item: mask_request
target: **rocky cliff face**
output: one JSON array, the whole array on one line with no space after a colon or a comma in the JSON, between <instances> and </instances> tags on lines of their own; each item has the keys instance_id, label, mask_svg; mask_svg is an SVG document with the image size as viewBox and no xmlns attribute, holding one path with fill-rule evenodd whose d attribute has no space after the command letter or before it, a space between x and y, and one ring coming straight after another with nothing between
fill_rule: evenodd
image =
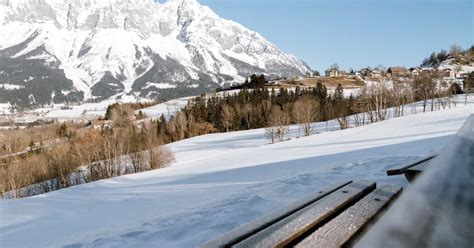
<instances>
[{"instance_id":1,"label":"rocky cliff face","mask_svg":"<svg viewBox=\"0 0 474 248\"><path fill-rule=\"evenodd\" d=\"M304 62L292 55L284 53L260 35L232 21L220 18L209 8L200 4L195 0L170 0L161 4L150 0L0 0L0 84L17 85L21 87L0 87L0 102L12 101L12 95L20 94L20 101L72 101L86 99L104 99L114 97L166 98L208 91L227 82L238 82L253 73L263 73L273 76L297 76L308 72L309 68Z\"/></svg>"}]
</instances>

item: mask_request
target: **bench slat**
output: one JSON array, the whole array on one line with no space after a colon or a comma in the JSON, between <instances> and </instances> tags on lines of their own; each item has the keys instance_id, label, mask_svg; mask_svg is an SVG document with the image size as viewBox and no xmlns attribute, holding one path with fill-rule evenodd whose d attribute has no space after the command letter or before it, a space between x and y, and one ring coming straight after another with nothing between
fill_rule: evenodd
<instances>
[{"instance_id":1,"label":"bench slat","mask_svg":"<svg viewBox=\"0 0 474 248\"><path fill-rule=\"evenodd\" d=\"M320 247L339 247L345 244L371 219L394 198L401 192L402 188L397 186L391 186L385 185L372 192L368 195L336 217L312 234L304 239L303 241L296 246L297 248Z\"/></svg>"},{"instance_id":2,"label":"bench slat","mask_svg":"<svg viewBox=\"0 0 474 248\"><path fill-rule=\"evenodd\" d=\"M281 247L287 245L296 240L302 235L318 225L322 223L334 214L346 208L366 195L375 189L375 183L363 180L348 185L336 191L291 215L285 218L237 244L232 247Z\"/></svg>"},{"instance_id":3,"label":"bench slat","mask_svg":"<svg viewBox=\"0 0 474 248\"><path fill-rule=\"evenodd\" d=\"M210 241L200 246L201 248L205 248L228 247L233 245L247 238L253 234L273 224L307 206L317 201L339 189L353 182L351 181L346 181L348 182L338 183L319 191L283 208L264 216L257 219L247 224L243 225L220 237L216 239Z\"/></svg>"},{"instance_id":4,"label":"bench slat","mask_svg":"<svg viewBox=\"0 0 474 248\"><path fill-rule=\"evenodd\" d=\"M408 164L401 167L392 168L388 170L386 172L388 176L391 176L405 174L405 172L411 168L423 163L429 164L430 161L437 156L437 154L434 154L430 155L414 161Z\"/></svg>"},{"instance_id":5,"label":"bench slat","mask_svg":"<svg viewBox=\"0 0 474 248\"><path fill-rule=\"evenodd\" d=\"M413 182L421 173L429 168L430 162L431 161L427 161L422 163L406 169L404 173L409 182Z\"/></svg>"}]
</instances>

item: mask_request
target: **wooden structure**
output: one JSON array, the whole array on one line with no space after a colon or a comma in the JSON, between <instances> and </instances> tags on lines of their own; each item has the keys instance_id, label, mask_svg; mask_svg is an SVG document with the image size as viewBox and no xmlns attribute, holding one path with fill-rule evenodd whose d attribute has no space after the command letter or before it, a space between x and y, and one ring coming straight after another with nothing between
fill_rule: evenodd
<instances>
[{"instance_id":1,"label":"wooden structure","mask_svg":"<svg viewBox=\"0 0 474 248\"><path fill-rule=\"evenodd\" d=\"M393 168L387 171L387 175L390 176L399 175L404 174L408 181L412 182L419 174L427 169L430 163L436 156L436 154L432 154L432 155L427 156L415 161L397 168Z\"/></svg>"},{"instance_id":2,"label":"wooden structure","mask_svg":"<svg viewBox=\"0 0 474 248\"><path fill-rule=\"evenodd\" d=\"M387 74L391 77L402 77L410 75L410 71L407 68L399 66L395 66L397 67L391 67L387 70Z\"/></svg>"},{"instance_id":3,"label":"wooden structure","mask_svg":"<svg viewBox=\"0 0 474 248\"><path fill-rule=\"evenodd\" d=\"M474 115L471 115L460 131L453 139L451 143L447 146L431 161L428 169L424 171L384 216L356 246L363 247L474 247Z\"/></svg>"},{"instance_id":4,"label":"wooden structure","mask_svg":"<svg viewBox=\"0 0 474 248\"><path fill-rule=\"evenodd\" d=\"M302 247L336 247L354 243L367 228L369 224L401 192L401 187L384 185L376 188L376 183L368 181L358 181L356 182L346 182L330 187L278 211L270 214L238 228L218 238L207 243L202 246L208 248L213 247L287 247L291 246Z\"/></svg>"},{"instance_id":5,"label":"wooden structure","mask_svg":"<svg viewBox=\"0 0 474 248\"><path fill-rule=\"evenodd\" d=\"M327 77L337 77L341 75L340 71L336 68L331 68L325 71L326 78Z\"/></svg>"}]
</instances>

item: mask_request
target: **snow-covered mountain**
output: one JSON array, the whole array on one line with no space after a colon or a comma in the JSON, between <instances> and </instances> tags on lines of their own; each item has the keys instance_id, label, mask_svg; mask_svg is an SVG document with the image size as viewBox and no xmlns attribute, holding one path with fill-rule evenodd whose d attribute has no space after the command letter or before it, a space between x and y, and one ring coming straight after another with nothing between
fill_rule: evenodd
<instances>
[{"instance_id":1,"label":"snow-covered mountain","mask_svg":"<svg viewBox=\"0 0 474 248\"><path fill-rule=\"evenodd\" d=\"M151 0L0 0L0 84L20 85L21 89L12 90L0 89L0 102L13 101L12 92L23 102L42 102L84 99L100 99L129 96L140 97L175 97L179 95L202 93L226 82L238 82L253 73L263 73L274 76L292 76L301 75L309 71L308 66L301 60L294 56L283 52L256 32L250 30L235 22L221 18L210 9L194 0L170 0L162 3Z\"/></svg>"}]
</instances>

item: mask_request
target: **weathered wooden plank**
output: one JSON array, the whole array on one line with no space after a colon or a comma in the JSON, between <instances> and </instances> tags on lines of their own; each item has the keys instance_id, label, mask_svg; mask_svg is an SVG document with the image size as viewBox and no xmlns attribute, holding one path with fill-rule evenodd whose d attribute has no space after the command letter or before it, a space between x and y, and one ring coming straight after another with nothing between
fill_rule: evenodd
<instances>
[{"instance_id":1,"label":"weathered wooden plank","mask_svg":"<svg viewBox=\"0 0 474 248\"><path fill-rule=\"evenodd\" d=\"M406 173L420 173L428 169L429 167L429 161L422 163L407 169L405 172Z\"/></svg>"},{"instance_id":2,"label":"weathered wooden plank","mask_svg":"<svg viewBox=\"0 0 474 248\"><path fill-rule=\"evenodd\" d=\"M353 182L351 180L346 182L338 183L316 192L306 197L283 208L264 216L257 219L247 224L243 225L220 237L216 239L209 241L199 247L203 248L230 247L238 242L243 240L247 238L251 235L277 222L286 217L311 204L321 199L331 193Z\"/></svg>"},{"instance_id":3,"label":"weathered wooden plank","mask_svg":"<svg viewBox=\"0 0 474 248\"><path fill-rule=\"evenodd\" d=\"M387 171L387 175L389 176L405 174L406 171L411 168L420 164L425 163L429 163L429 161L436 157L436 154L432 154L432 155L427 156L410 163L402 166L400 167L392 168L388 170Z\"/></svg>"},{"instance_id":4,"label":"weathered wooden plank","mask_svg":"<svg viewBox=\"0 0 474 248\"><path fill-rule=\"evenodd\" d=\"M340 247L345 244L369 221L378 213L393 199L402 191L402 188L398 186L394 186L384 185L369 194L352 206L310 235L306 237L303 241L296 245L297 248L324 247Z\"/></svg>"},{"instance_id":5,"label":"weathered wooden plank","mask_svg":"<svg viewBox=\"0 0 474 248\"><path fill-rule=\"evenodd\" d=\"M409 182L413 182L421 173L429 168L430 162L431 160L419 164L409 168L405 170L405 176Z\"/></svg>"},{"instance_id":6,"label":"weathered wooden plank","mask_svg":"<svg viewBox=\"0 0 474 248\"><path fill-rule=\"evenodd\" d=\"M371 191L375 189L375 183L367 181L359 181L350 184L332 193L320 200L277 222L265 229L235 245L234 247L280 247L291 244L297 240L305 233L322 224L333 215L346 208L366 195Z\"/></svg>"},{"instance_id":7,"label":"weathered wooden plank","mask_svg":"<svg viewBox=\"0 0 474 248\"><path fill-rule=\"evenodd\" d=\"M356 247L468 247L474 247L474 143L474 115L471 115L459 133L453 137L451 143L447 145L431 163L430 167L420 175L417 179L384 215L356 245Z\"/></svg>"}]
</instances>

